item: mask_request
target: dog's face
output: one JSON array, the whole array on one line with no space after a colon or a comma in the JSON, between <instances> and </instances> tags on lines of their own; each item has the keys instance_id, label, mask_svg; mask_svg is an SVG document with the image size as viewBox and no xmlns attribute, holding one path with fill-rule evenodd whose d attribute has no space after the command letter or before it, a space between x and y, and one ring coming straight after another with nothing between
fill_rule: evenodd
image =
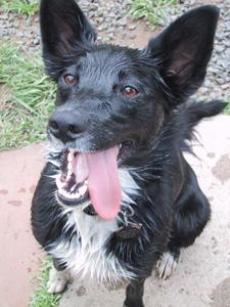
<instances>
[{"instance_id":1,"label":"dog's face","mask_svg":"<svg viewBox=\"0 0 230 307\"><path fill-rule=\"evenodd\" d=\"M217 9L211 6L207 6L191 11L180 18L155 38L148 43L147 47L141 50L109 45L97 45L95 32L74 0L41 0L41 28L43 44L43 54L47 71L58 83L58 92L55 111L49 120L48 133L51 143L61 148L62 170L58 183L59 193L62 203L69 205L81 203L90 196L96 210L102 217L109 218L115 216L119 210L120 196L117 175L117 167L129 166L134 167L137 160L152 149L154 143L169 115L177 105L183 103L186 98L197 90L204 78L207 64L210 58L218 15ZM104 202L113 203L108 210ZM111 170L102 172L106 168ZM98 194L103 194L104 199Z\"/></svg>"},{"instance_id":2,"label":"dog's face","mask_svg":"<svg viewBox=\"0 0 230 307\"><path fill-rule=\"evenodd\" d=\"M120 153L119 160L120 164L124 163L127 158L132 156L135 149L150 141L150 135L152 136L163 119L163 109L162 105L163 97L163 93L159 88L164 86L161 81L158 71L153 67L150 68L146 56L142 55L140 51L125 48L108 46L93 46L90 51L75 59L74 63L64 69L59 78L58 83L59 93L57 99L57 108L50 120L50 132L64 142L72 144L80 152L103 150L120 144L123 149ZM68 125L72 125L72 129L66 131L65 127L56 131L56 123L65 120Z\"/></svg>"}]
</instances>

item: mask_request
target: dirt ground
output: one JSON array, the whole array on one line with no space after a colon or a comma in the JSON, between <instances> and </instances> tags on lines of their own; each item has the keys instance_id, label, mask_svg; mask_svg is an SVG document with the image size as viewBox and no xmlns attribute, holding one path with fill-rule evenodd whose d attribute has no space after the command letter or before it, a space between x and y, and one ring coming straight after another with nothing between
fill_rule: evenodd
<instances>
[{"instance_id":1,"label":"dirt ground","mask_svg":"<svg viewBox=\"0 0 230 307\"><path fill-rule=\"evenodd\" d=\"M0 297L1 299L0 306L5 307L24 307L28 306L29 298L31 296L40 263L42 253L38 245L32 235L30 223L30 213L31 201L35 186L43 164L43 146L37 145L33 145L22 149L0 153L0 168L1 172L0 179L0 242L1 250L0 273Z\"/></svg>"}]
</instances>

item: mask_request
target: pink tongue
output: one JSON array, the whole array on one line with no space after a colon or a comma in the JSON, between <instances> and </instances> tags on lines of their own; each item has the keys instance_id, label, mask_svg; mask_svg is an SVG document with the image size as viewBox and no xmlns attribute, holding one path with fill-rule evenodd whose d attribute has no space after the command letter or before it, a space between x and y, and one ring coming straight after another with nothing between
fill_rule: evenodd
<instances>
[{"instance_id":1,"label":"pink tongue","mask_svg":"<svg viewBox=\"0 0 230 307\"><path fill-rule=\"evenodd\" d=\"M118 214L120 207L121 198L121 194L118 176L117 159L118 151L118 147L114 147L107 150L98 152L91 153L87 153L86 157L89 170L89 190L90 198L94 207L96 211L102 218L107 219L112 219Z\"/></svg>"}]
</instances>

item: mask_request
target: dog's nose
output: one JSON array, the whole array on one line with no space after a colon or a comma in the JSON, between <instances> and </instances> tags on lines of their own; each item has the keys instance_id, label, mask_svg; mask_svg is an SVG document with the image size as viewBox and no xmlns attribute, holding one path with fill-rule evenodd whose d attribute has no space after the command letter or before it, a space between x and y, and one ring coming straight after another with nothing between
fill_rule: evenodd
<instances>
[{"instance_id":1,"label":"dog's nose","mask_svg":"<svg viewBox=\"0 0 230 307\"><path fill-rule=\"evenodd\" d=\"M72 141L77 138L78 135L84 131L83 123L82 122L81 117L73 112L57 110L51 117L49 121L49 129L52 134L64 142Z\"/></svg>"}]
</instances>

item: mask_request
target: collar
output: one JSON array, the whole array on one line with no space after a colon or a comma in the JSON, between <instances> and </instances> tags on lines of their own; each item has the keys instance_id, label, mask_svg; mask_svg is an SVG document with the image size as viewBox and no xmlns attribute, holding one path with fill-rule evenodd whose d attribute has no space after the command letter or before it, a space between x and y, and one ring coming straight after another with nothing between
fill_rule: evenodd
<instances>
[{"instance_id":1,"label":"collar","mask_svg":"<svg viewBox=\"0 0 230 307\"><path fill-rule=\"evenodd\" d=\"M140 235L143 225L139 223L134 223L128 222L128 224L124 226L122 226L115 232L115 236L120 240L125 240L138 238L137 237ZM90 216L97 216L97 214L95 210L91 204L86 207L83 210L84 213Z\"/></svg>"},{"instance_id":2,"label":"collar","mask_svg":"<svg viewBox=\"0 0 230 307\"><path fill-rule=\"evenodd\" d=\"M97 214L95 210L91 204L89 205L83 209L83 212L88 215L91 216L97 216Z\"/></svg>"}]
</instances>

